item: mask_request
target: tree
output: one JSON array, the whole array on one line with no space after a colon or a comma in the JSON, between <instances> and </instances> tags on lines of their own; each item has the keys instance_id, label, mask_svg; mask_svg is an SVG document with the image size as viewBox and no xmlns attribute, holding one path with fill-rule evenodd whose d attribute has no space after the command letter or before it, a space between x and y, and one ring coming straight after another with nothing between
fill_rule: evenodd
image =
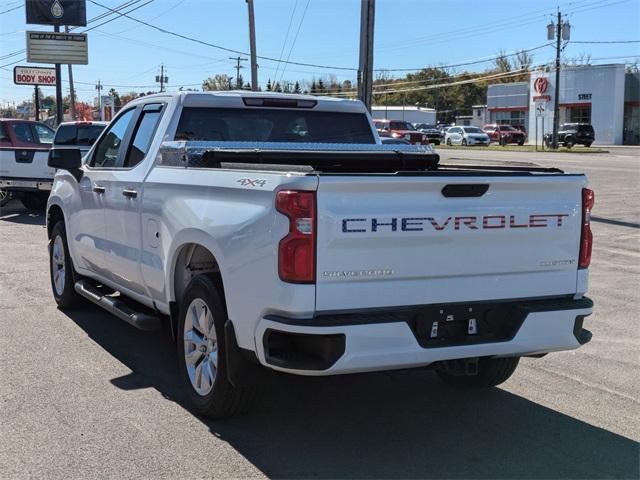
<instances>
[{"instance_id":1,"label":"tree","mask_svg":"<svg viewBox=\"0 0 640 480\"><path fill-rule=\"evenodd\" d=\"M323 78L320 78L317 83L317 93L323 93L326 91L324 83L322 79Z\"/></svg>"},{"instance_id":2,"label":"tree","mask_svg":"<svg viewBox=\"0 0 640 480\"><path fill-rule=\"evenodd\" d=\"M294 86L293 93L294 93L298 94L302 92L301 91L300 85L298 81L296 81Z\"/></svg>"},{"instance_id":3,"label":"tree","mask_svg":"<svg viewBox=\"0 0 640 480\"><path fill-rule=\"evenodd\" d=\"M76 112L77 120L82 121L91 121L93 118L93 107L89 104L85 102L76 102Z\"/></svg>"},{"instance_id":4,"label":"tree","mask_svg":"<svg viewBox=\"0 0 640 480\"><path fill-rule=\"evenodd\" d=\"M111 88L108 93L114 100L114 107L117 109L122 106L121 104L121 100L120 96L117 91L113 88Z\"/></svg>"},{"instance_id":5,"label":"tree","mask_svg":"<svg viewBox=\"0 0 640 480\"><path fill-rule=\"evenodd\" d=\"M309 91L312 95L318 93L317 86L315 80L316 79L313 79Z\"/></svg>"},{"instance_id":6,"label":"tree","mask_svg":"<svg viewBox=\"0 0 640 480\"><path fill-rule=\"evenodd\" d=\"M266 86L266 91L272 91L272 86L271 79L269 78L267 83Z\"/></svg>"},{"instance_id":7,"label":"tree","mask_svg":"<svg viewBox=\"0 0 640 480\"><path fill-rule=\"evenodd\" d=\"M136 92L130 92L127 94L123 94L125 95L120 96L121 107L125 105L139 96Z\"/></svg>"},{"instance_id":8,"label":"tree","mask_svg":"<svg viewBox=\"0 0 640 480\"><path fill-rule=\"evenodd\" d=\"M231 90L231 79L228 75L224 74L217 74L212 77L207 78L203 81L202 86L203 91Z\"/></svg>"}]
</instances>

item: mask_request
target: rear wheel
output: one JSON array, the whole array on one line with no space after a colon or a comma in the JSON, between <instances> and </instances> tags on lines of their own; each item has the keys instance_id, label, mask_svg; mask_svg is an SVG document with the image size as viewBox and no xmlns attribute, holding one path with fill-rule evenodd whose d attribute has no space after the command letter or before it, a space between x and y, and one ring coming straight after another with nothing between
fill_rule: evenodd
<instances>
[{"instance_id":1,"label":"rear wheel","mask_svg":"<svg viewBox=\"0 0 640 480\"><path fill-rule=\"evenodd\" d=\"M467 146L467 140L463 138L461 143L463 146Z\"/></svg>"},{"instance_id":2,"label":"rear wheel","mask_svg":"<svg viewBox=\"0 0 640 480\"><path fill-rule=\"evenodd\" d=\"M46 208L48 197L47 193L28 193L20 199L25 208L32 211L41 211Z\"/></svg>"},{"instance_id":3,"label":"rear wheel","mask_svg":"<svg viewBox=\"0 0 640 480\"><path fill-rule=\"evenodd\" d=\"M518 144L519 146L523 146L524 144L524 140L522 140L518 142Z\"/></svg>"},{"instance_id":4,"label":"rear wheel","mask_svg":"<svg viewBox=\"0 0 640 480\"><path fill-rule=\"evenodd\" d=\"M231 416L244 410L248 404L255 390L247 387L242 388L234 387L228 379L226 367L226 348L224 334L224 325L227 320L226 310L214 282L207 275L198 275L192 279L187 288L182 301L178 327L179 339L177 347L180 375L191 403L200 414L213 418L222 418Z\"/></svg>"},{"instance_id":5,"label":"rear wheel","mask_svg":"<svg viewBox=\"0 0 640 480\"><path fill-rule=\"evenodd\" d=\"M570 149L571 148L574 146L574 142L573 139L569 138L565 140L564 145L565 147Z\"/></svg>"},{"instance_id":6,"label":"rear wheel","mask_svg":"<svg viewBox=\"0 0 640 480\"><path fill-rule=\"evenodd\" d=\"M587 148L589 148L592 144L592 142L587 142L583 144L585 145L584 146Z\"/></svg>"},{"instance_id":7,"label":"rear wheel","mask_svg":"<svg viewBox=\"0 0 640 480\"><path fill-rule=\"evenodd\" d=\"M454 375L441 370L437 370L437 374L442 381L447 384L454 387L464 389L484 389L496 386L506 381L515 371L518 365L520 357L500 358L491 358L483 357L478 360L478 370L476 375Z\"/></svg>"},{"instance_id":8,"label":"rear wheel","mask_svg":"<svg viewBox=\"0 0 640 480\"><path fill-rule=\"evenodd\" d=\"M0 207L2 207L8 203L10 201L11 197L10 192L5 189L1 188L0 189Z\"/></svg>"},{"instance_id":9,"label":"rear wheel","mask_svg":"<svg viewBox=\"0 0 640 480\"><path fill-rule=\"evenodd\" d=\"M452 139L448 138L446 139L446 143L449 147L450 146L452 145L451 140Z\"/></svg>"}]
</instances>

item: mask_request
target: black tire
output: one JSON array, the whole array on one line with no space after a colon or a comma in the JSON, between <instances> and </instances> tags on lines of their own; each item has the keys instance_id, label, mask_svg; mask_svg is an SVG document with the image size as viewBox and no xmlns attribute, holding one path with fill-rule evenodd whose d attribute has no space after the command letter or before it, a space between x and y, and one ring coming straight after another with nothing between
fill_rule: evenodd
<instances>
[{"instance_id":1,"label":"black tire","mask_svg":"<svg viewBox=\"0 0 640 480\"><path fill-rule=\"evenodd\" d=\"M11 192L7 191L6 189L0 188L0 208L6 205L11 199Z\"/></svg>"},{"instance_id":2,"label":"black tire","mask_svg":"<svg viewBox=\"0 0 640 480\"><path fill-rule=\"evenodd\" d=\"M47 203L48 198L48 194L38 193L28 193L21 197L21 202L27 210L36 211L41 211L45 210Z\"/></svg>"},{"instance_id":3,"label":"black tire","mask_svg":"<svg viewBox=\"0 0 640 480\"><path fill-rule=\"evenodd\" d=\"M226 418L245 411L255 392L253 387L234 387L229 381L226 370L226 348L224 334L224 326L227 319L226 309L214 281L206 275L198 275L191 280L186 289L180 305L180 310L177 334L177 347L180 376L190 402L199 414L212 418ZM189 376L185 354L185 324L190 305L197 299L203 301L213 317L213 324L215 329L217 349L217 367L212 388L208 393L203 395L197 392ZM203 355L199 363L206 361Z\"/></svg>"},{"instance_id":4,"label":"black tire","mask_svg":"<svg viewBox=\"0 0 640 480\"><path fill-rule=\"evenodd\" d=\"M441 140L435 140L433 143L437 146L439 146L441 142L439 141Z\"/></svg>"},{"instance_id":5,"label":"black tire","mask_svg":"<svg viewBox=\"0 0 640 480\"><path fill-rule=\"evenodd\" d=\"M79 306L83 304L83 299L75 290L74 285L78 278L78 274L75 272L69 252L66 236L65 226L63 221L59 221L53 226L51 237L49 243L49 253L50 277L52 290L54 299L60 308L71 308ZM63 262L64 266L64 273L60 274L62 277L63 287L60 291L56 286L56 270L54 258L54 253L56 249L56 238L60 238L64 256Z\"/></svg>"},{"instance_id":6,"label":"black tire","mask_svg":"<svg viewBox=\"0 0 640 480\"><path fill-rule=\"evenodd\" d=\"M523 146L525 142L524 141L523 139L522 141L520 141L518 142L518 146Z\"/></svg>"},{"instance_id":7,"label":"black tire","mask_svg":"<svg viewBox=\"0 0 640 480\"><path fill-rule=\"evenodd\" d=\"M450 146L452 145L451 140L449 137L446 141L446 145Z\"/></svg>"},{"instance_id":8,"label":"black tire","mask_svg":"<svg viewBox=\"0 0 640 480\"><path fill-rule=\"evenodd\" d=\"M461 141L462 146L467 146L468 143L466 139L463 138L462 143Z\"/></svg>"},{"instance_id":9,"label":"black tire","mask_svg":"<svg viewBox=\"0 0 640 480\"><path fill-rule=\"evenodd\" d=\"M592 143L593 142L586 142L588 143L584 143L584 147L588 148L591 147Z\"/></svg>"},{"instance_id":10,"label":"black tire","mask_svg":"<svg viewBox=\"0 0 640 480\"><path fill-rule=\"evenodd\" d=\"M519 363L520 357L501 358L493 358L483 357L479 359L478 370L478 374L470 376L462 375L453 375L441 370L436 371L438 376L444 383L457 388L470 390L491 388L505 382L515 371Z\"/></svg>"},{"instance_id":11,"label":"black tire","mask_svg":"<svg viewBox=\"0 0 640 480\"><path fill-rule=\"evenodd\" d=\"M565 147L569 149L573 147L574 146L574 142L573 139L569 138L565 140L564 145Z\"/></svg>"},{"instance_id":12,"label":"black tire","mask_svg":"<svg viewBox=\"0 0 640 480\"><path fill-rule=\"evenodd\" d=\"M506 147L508 142L507 142L506 138L502 137L500 140L500 145L504 147Z\"/></svg>"}]
</instances>

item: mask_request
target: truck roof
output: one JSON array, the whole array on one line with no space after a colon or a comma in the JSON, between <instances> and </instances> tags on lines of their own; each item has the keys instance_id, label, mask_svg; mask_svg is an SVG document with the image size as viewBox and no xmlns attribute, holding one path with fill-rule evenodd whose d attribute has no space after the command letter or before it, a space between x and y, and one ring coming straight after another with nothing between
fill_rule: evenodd
<instances>
[{"instance_id":1,"label":"truck roof","mask_svg":"<svg viewBox=\"0 0 640 480\"><path fill-rule=\"evenodd\" d=\"M257 92L242 90L232 90L228 91L192 92L170 92L154 94L135 99L129 105L134 105L147 103L151 100L158 100L177 97L184 106L191 107L210 107L245 108L246 106L243 99L250 98L275 100L279 99L286 100L301 100L309 102L315 102L314 110L351 112L356 113L367 113L366 109L361 101L322 96L273 92ZM265 104L264 108L272 107ZM251 105L255 107L260 105Z\"/></svg>"}]
</instances>

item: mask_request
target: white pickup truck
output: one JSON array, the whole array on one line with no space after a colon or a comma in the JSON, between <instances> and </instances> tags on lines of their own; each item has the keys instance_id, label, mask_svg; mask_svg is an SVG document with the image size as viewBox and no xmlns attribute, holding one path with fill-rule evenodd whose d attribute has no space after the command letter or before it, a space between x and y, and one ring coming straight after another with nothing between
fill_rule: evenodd
<instances>
[{"instance_id":1,"label":"white pickup truck","mask_svg":"<svg viewBox=\"0 0 640 480\"><path fill-rule=\"evenodd\" d=\"M245 92L191 93L149 95L127 105L100 136L83 161L76 150L52 150L48 165L58 169L46 210L53 296L60 307L73 307L86 298L140 329L168 328L176 340L180 373L191 401L200 413L214 417L227 416L240 410L269 370L301 375L329 375L418 367L432 367L446 383L463 388L492 387L504 381L515 371L520 357L578 348L592 338L582 324L594 304L585 296L592 241L589 219L594 197L584 175L533 166L442 164L429 146L381 145L370 117L361 102L328 98Z\"/></svg>"}]
</instances>

